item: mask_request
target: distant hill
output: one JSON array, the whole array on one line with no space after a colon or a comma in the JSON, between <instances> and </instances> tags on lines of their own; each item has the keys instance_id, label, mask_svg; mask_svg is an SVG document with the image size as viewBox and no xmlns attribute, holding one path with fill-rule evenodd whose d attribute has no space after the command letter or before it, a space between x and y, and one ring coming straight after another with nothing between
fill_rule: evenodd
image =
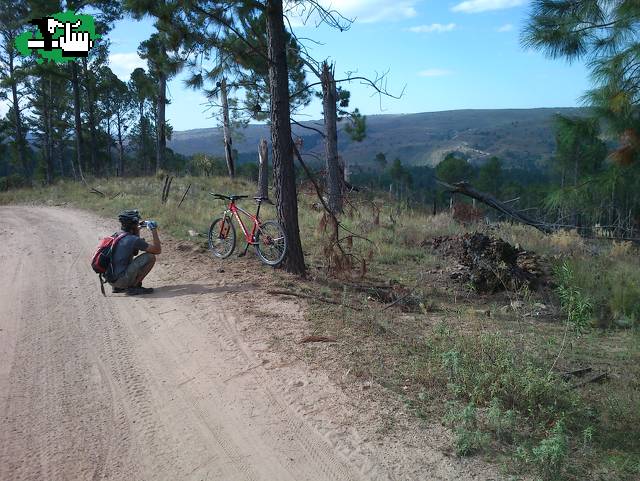
<instances>
[{"instance_id":1,"label":"distant hill","mask_svg":"<svg viewBox=\"0 0 640 481\"><path fill-rule=\"evenodd\" d=\"M453 111L396 115L376 115L367 117L367 138L361 143L352 142L343 132L339 131L339 147L341 155L349 160L350 164L365 166L373 162L377 152L384 152L389 162L398 156L405 164L436 166L448 152L461 152L473 163L480 164L492 155L498 156L510 167L531 167L543 165L556 149L552 125L553 115L557 113L572 116L585 116L589 110L582 108L541 108L536 109L457 110ZM169 146L178 153L189 155L200 152L223 156L221 129L209 128L174 132ZM242 131L242 138L234 139L234 148L238 150L241 162L256 160L258 143L261 137L270 139L267 125L252 124ZM294 126L294 135L304 138L304 151L322 155L323 145L319 134L311 130ZM322 121L303 122L306 126L322 129Z\"/></svg>"}]
</instances>

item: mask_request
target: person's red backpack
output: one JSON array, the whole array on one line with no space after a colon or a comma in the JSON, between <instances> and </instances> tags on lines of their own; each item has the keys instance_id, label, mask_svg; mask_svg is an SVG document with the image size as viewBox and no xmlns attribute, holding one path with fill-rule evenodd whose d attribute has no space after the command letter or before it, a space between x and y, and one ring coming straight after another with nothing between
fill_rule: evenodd
<instances>
[{"instance_id":1,"label":"person's red backpack","mask_svg":"<svg viewBox=\"0 0 640 481\"><path fill-rule=\"evenodd\" d=\"M112 260L114 251L116 246L122 238L129 234L125 232L118 234L116 233L110 236L101 239L96 251L92 258L91 265L93 269L99 276L102 294L106 296L104 288L104 279L108 282L114 281L112 269Z\"/></svg>"}]
</instances>

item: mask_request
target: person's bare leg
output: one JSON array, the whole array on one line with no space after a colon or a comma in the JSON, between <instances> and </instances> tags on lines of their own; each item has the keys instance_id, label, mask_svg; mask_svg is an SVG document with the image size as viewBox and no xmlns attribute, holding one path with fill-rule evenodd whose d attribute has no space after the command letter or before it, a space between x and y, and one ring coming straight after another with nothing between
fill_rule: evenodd
<instances>
[{"instance_id":1,"label":"person's bare leg","mask_svg":"<svg viewBox=\"0 0 640 481\"><path fill-rule=\"evenodd\" d=\"M151 258L150 262L148 262L138 275L136 278L136 282L136 286L142 285L141 284L143 280L150 272L154 266L156 261L156 256L153 254L147 254L152 257Z\"/></svg>"}]
</instances>

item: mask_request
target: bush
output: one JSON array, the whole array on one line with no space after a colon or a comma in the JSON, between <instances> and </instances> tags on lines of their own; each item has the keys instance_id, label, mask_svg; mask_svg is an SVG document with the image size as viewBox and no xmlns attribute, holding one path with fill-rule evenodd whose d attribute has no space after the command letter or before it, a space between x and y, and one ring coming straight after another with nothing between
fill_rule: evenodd
<instances>
[{"instance_id":1,"label":"bush","mask_svg":"<svg viewBox=\"0 0 640 481\"><path fill-rule=\"evenodd\" d=\"M556 268L554 272L557 284L556 291L560 299L561 307L567 317L567 321L572 325L577 332L581 332L587 328L591 322L593 314L593 302L576 284L574 274L568 263L564 262L563 264Z\"/></svg>"},{"instance_id":2,"label":"bush","mask_svg":"<svg viewBox=\"0 0 640 481\"><path fill-rule=\"evenodd\" d=\"M447 387L457 398L466 400L478 406L488 406L492 403L498 403L507 410L511 410L531 420L534 424L540 422L544 423L555 422L558 411L571 410L575 403L575 395L565 390L563 385L545 368L516 348L512 341L499 334L483 334L479 336L468 336L445 330L435 341L433 348L440 358L440 366L447 379Z\"/></svg>"},{"instance_id":3,"label":"bush","mask_svg":"<svg viewBox=\"0 0 640 481\"><path fill-rule=\"evenodd\" d=\"M566 384L538 360L515 345L514 341L499 334L465 334L452 330L442 324L437 327L429 344L429 361L421 364L428 367L436 363L439 369L422 372L422 382L428 385L446 385L446 390L453 399L443 420L452 427L456 452L463 457L484 450L493 438L504 451L516 454L522 468L533 471L546 480L562 476L572 453L571 445L583 444L584 429L593 419L577 392L567 388Z\"/></svg>"},{"instance_id":4,"label":"bush","mask_svg":"<svg viewBox=\"0 0 640 481\"><path fill-rule=\"evenodd\" d=\"M16 189L21 188L26 186L27 184L26 180L21 176L17 174L12 174L4 177L0 177L0 192L8 191L10 189Z\"/></svg>"},{"instance_id":5,"label":"bush","mask_svg":"<svg viewBox=\"0 0 640 481\"><path fill-rule=\"evenodd\" d=\"M454 447L458 456L470 456L484 449L489 444L490 438L489 434L484 432L479 429L479 425L476 408L473 404L468 404L462 409L458 403L451 403L448 411L444 418L445 422L453 427L454 437Z\"/></svg>"},{"instance_id":6,"label":"bush","mask_svg":"<svg viewBox=\"0 0 640 481\"><path fill-rule=\"evenodd\" d=\"M633 251L629 251L629 255L623 255L620 248L615 248L616 256L609 255L589 258L575 258L564 262L556 272L556 280L565 292L567 298L574 297L567 307L571 307L573 317L589 314L583 301L590 303L592 308L591 317L596 317L600 326L605 328L618 326L629 327L640 322L640 268L637 257L633 255Z\"/></svg>"},{"instance_id":7,"label":"bush","mask_svg":"<svg viewBox=\"0 0 640 481\"><path fill-rule=\"evenodd\" d=\"M566 462L569 454L568 439L567 433L563 421L559 420L553 427L548 437L544 438L538 445L532 449L532 460L538 471L544 478L549 480L562 478Z\"/></svg>"}]
</instances>

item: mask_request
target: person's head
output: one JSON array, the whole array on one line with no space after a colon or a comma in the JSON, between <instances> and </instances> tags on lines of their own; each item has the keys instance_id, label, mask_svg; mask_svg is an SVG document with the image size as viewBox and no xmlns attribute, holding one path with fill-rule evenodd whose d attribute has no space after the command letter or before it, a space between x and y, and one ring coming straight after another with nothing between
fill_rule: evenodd
<instances>
[{"instance_id":1,"label":"person's head","mask_svg":"<svg viewBox=\"0 0 640 481\"><path fill-rule=\"evenodd\" d=\"M125 210L119 214L118 218L120 222L122 230L133 234L138 235L140 230L139 225L141 219L140 214L138 210Z\"/></svg>"}]
</instances>

